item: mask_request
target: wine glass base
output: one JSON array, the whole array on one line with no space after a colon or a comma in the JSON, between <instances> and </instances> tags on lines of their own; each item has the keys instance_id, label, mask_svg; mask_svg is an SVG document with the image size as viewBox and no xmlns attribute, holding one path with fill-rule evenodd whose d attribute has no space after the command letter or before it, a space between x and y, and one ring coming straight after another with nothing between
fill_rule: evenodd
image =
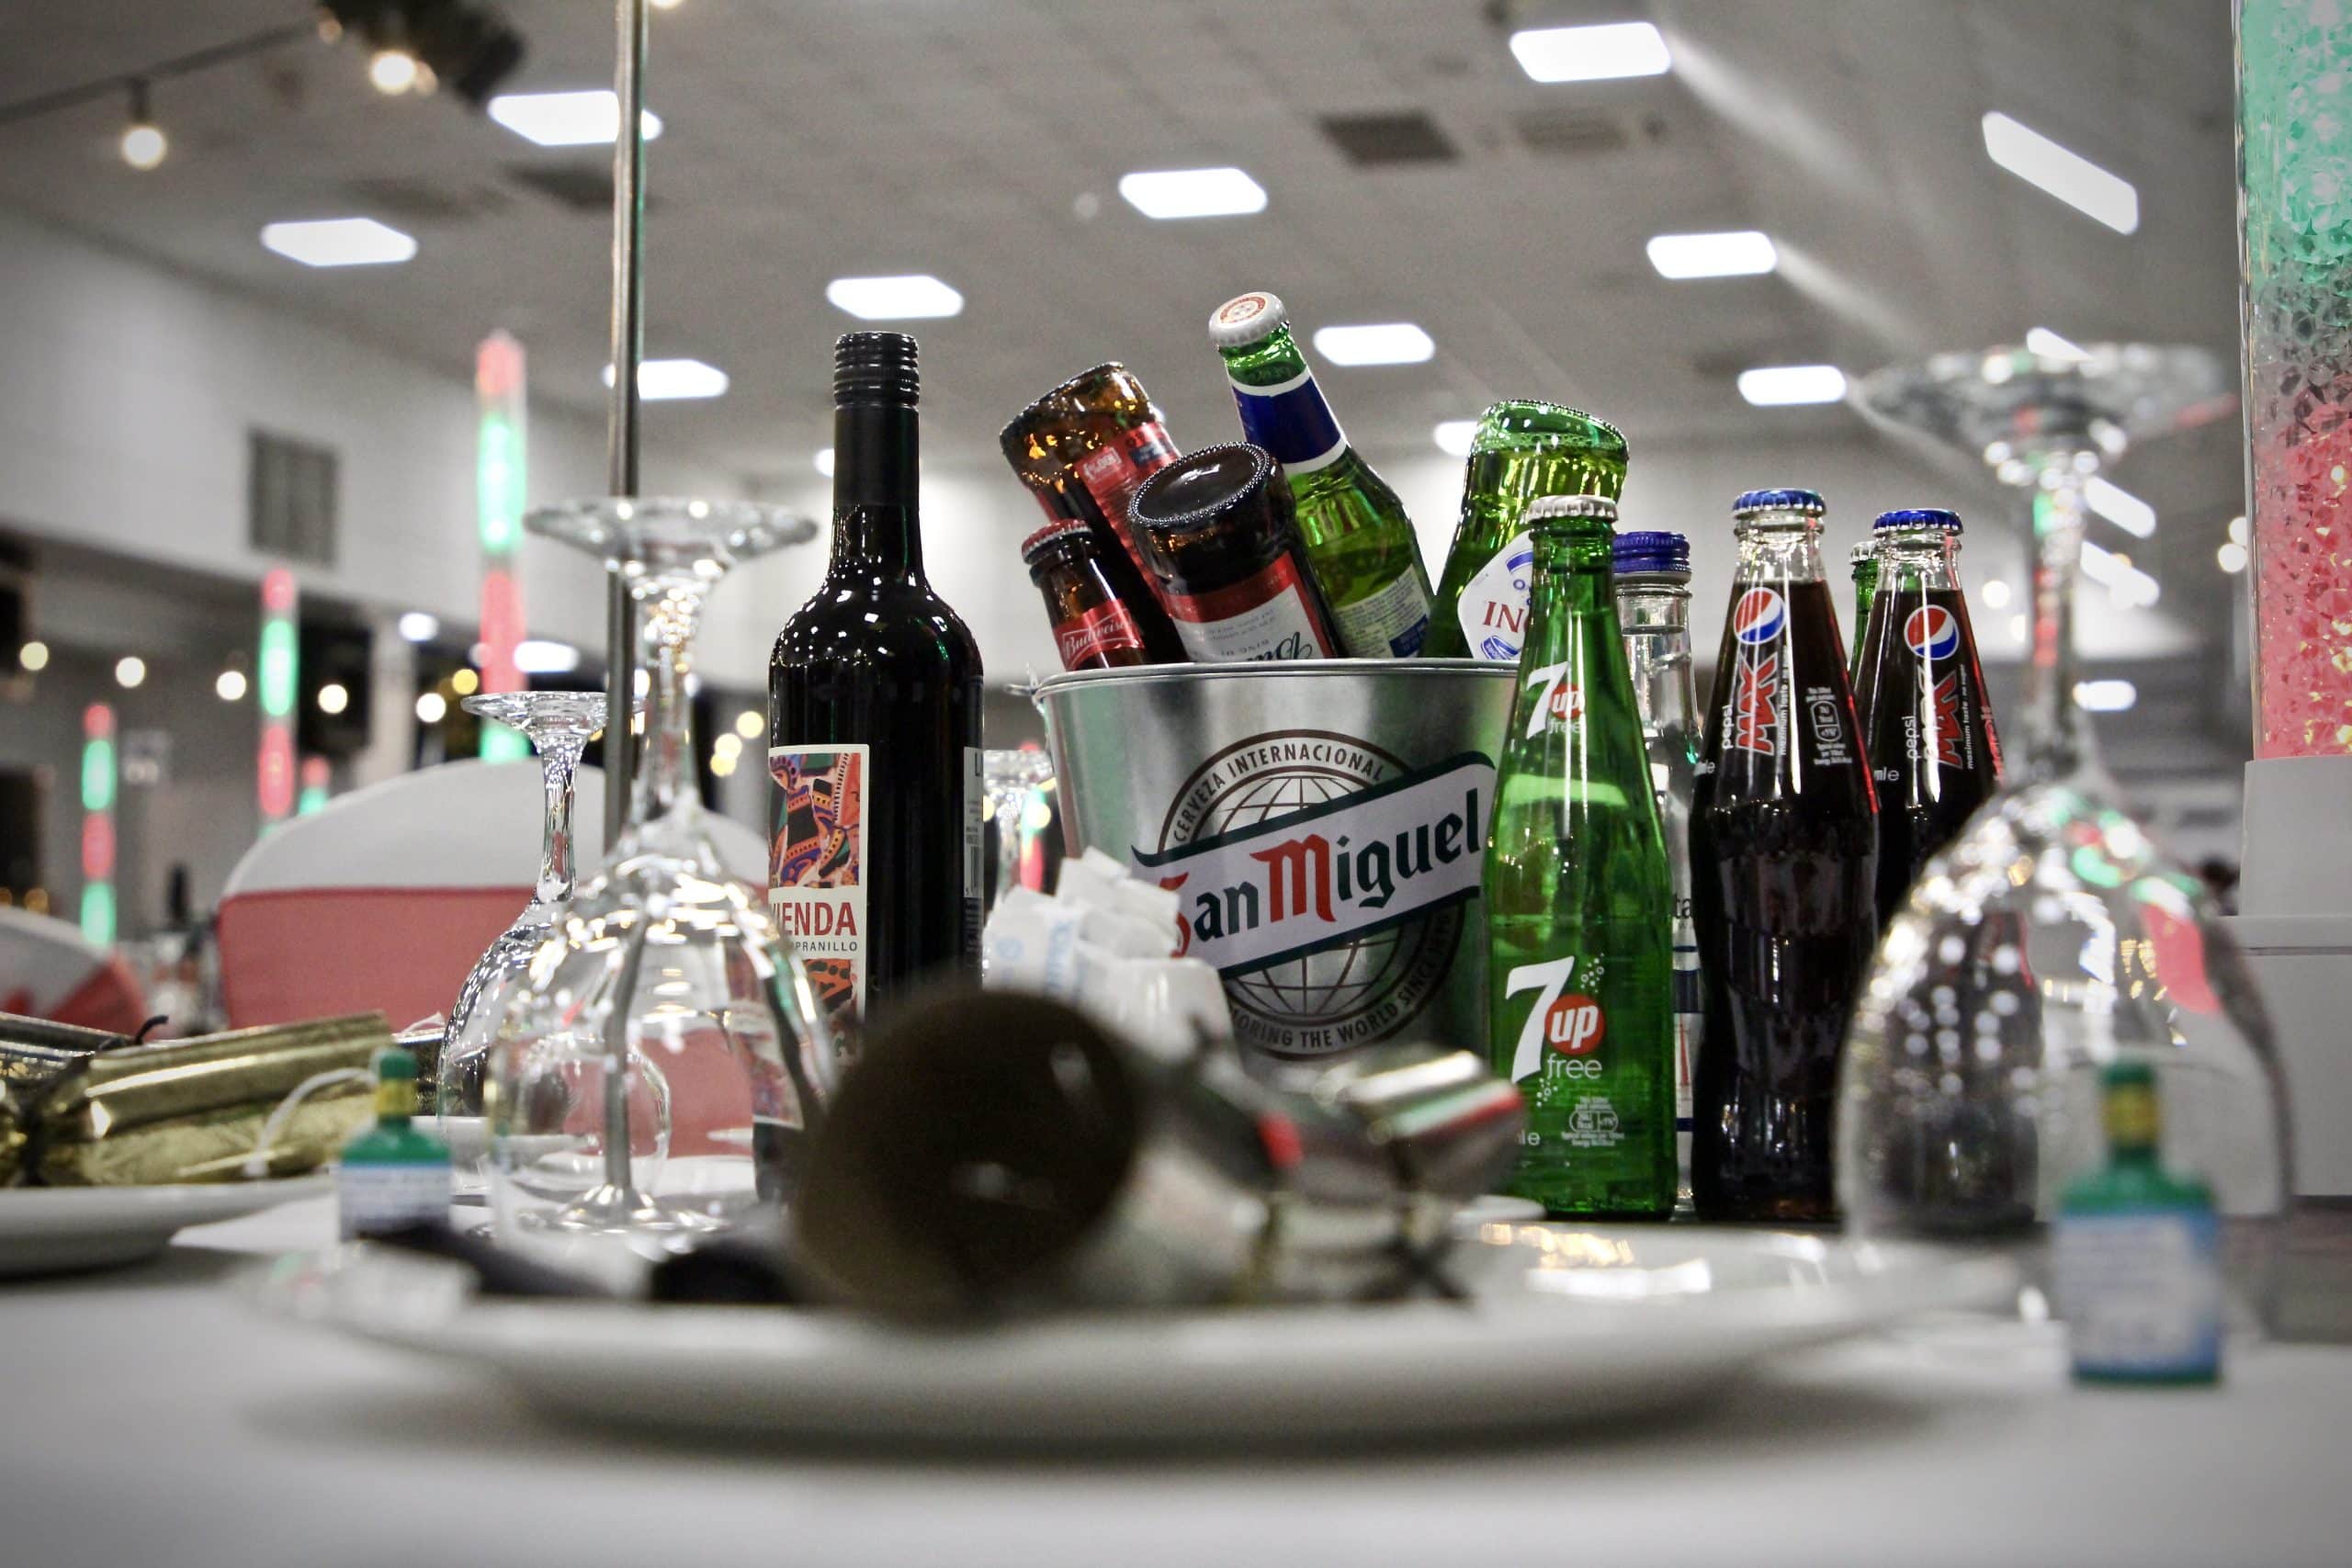
<instances>
[{"instance_id":1,"label":"wine glass base","mask_svg":"<svg viewBox=\"0 0 2352 1568\"><path fill-rule=\"evenodd\" d=\"M644 1234L694 1235L712 1234L726 1228L726 1222L701 1211L628 1187L607 1184L559 1209L521 1215L520 1223L532 1229L576 1235Z\"/></svg>"}]
</instances>

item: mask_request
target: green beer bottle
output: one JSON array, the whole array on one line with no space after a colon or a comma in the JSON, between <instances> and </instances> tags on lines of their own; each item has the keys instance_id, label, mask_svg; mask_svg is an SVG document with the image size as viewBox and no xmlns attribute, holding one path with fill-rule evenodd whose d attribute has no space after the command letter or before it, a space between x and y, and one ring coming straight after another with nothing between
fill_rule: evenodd
<instances>
[{"instance_id":1,"label":"green beer bottle","mask_svg":"<svg viewBox=\"0 0 2352 1568\"><path fill-rule=\"evenodd\" d=\"M1408 658L1420 651L1429 626L1430 588L1413 527L1396 494L1350 446L1287 327L1284 304L1271 292L1254 291L1230 299L1211 316L1210 338L1223 358L1247 440L1272 454L1286 473L1308 562L1330 608L1344 653L1358 658Z\"/></svg>"},{"instance_id":2,"label":"green beer bottle","mask_svg":"<svg viewBox=\"0 0 2352 1568\"><path fill-rule=\"evenodd\" d=\"M1621 496L1627 467L1627 444L1615 427L1579 411L1544 401L1517 400L1494 403L1481 416L1473 437L1460 515L1431 610L1431 626L1423 656L1517 660L1521 645L1532 552L1521 523L1532 500L1546 495L1593 494L1615 501Z\"/></svg>"},{"instance_id":3,"label":"green beer bottle","mask_svg":"<svg viewBox=\"0 0 2352 1568\"><path fill-rule=\"evenodd\" d=\"M1870 612L1875 594L1879 571L1875 536L1856 544L1849 555L1855 597L1855 606L1850 641L1849 682L1859 683L1863 654L1864 630L1868 627Z\"/></svg>"},{"instance_id":4,"label":"green beer bottle","mask_svg":"<svg viewBox=\"0 0 2352 1568\"><path fill-rule=\"evenodd\" d=\"M1668 1215L1678 1199L1671 875L1617 608L1611 562L1614 502L1600 496L1541 497L1526 512L1534 557L1523 648L1496 788L1483 885L1488 925L1489 1041L1492 1065L1518 1087L1529 1109L1523 1149L1511 1190L1557 1214Z\"/></svg>"}]
</instances>

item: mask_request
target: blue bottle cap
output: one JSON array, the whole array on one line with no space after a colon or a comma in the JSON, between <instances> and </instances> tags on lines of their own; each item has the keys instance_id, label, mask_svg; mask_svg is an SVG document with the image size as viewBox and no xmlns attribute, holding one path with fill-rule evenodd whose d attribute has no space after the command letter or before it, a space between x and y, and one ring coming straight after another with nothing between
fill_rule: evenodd
<instances>
[{"instance_id":1,"label":"blue bottle cap","mask_svg":"<svg viewBox=\"0 0 2352 1568\"><path fill-rule=\"evenodd\" d=\"M1732 515L1736 522L1749 514L1763 512L1796 512L1807 516L1817 517L1826 513L1826 504L1818 492L1798 488L1776 488L1747 491L1738 495L1733 503Z\"/></svg>"},{"instance_id":2,"label":"blue bottle cap","mask_svg":"<svg viewBox=\"0 0 2352 1568\"><path fill-rule=\"evenodd\" d=\"M1934 508L1891 510L1879 515L1873 523L1873 531L1917 528L1935 529L1957 535L1963 531L1962 519L1954 511Z\"/></svg>"},{"instance_id":3,"label":"blue bottle cap","mask_svg":"<svg viewBox=\"0 0 2352 1568\"><path fill-rule=\"evenodd\" d=\"M1688 573L1690 567L1690 547L1686 536L1668 531L1628 531L1616 534L1613 544L1613 569L1616 574L1669 572Z\"/></svg>"}]
</instances>

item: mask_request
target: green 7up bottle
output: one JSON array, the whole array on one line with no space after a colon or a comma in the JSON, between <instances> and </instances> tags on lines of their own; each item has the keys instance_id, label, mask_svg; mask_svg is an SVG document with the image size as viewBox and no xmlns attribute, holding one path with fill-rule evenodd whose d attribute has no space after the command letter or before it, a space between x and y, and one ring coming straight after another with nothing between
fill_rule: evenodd
<instances>
[{"instance_id":1,"label":"green 7up bottle","mask_svg":"<svg viewBox=\"0 0 2352 1568\"><path fill-rule=\"evenodd\" d=\"M1525 513L1535 556L1524 640L1488 839L1484 891L1488 923L1491 1062L1519 1088L1529 1110L1524 1145L1511 1190L1558 1215L1668 1215L1677 1199L1671 877L1614 596L1611 500L1582 495L1539 497Z\"/></svg>"}]
</instances>

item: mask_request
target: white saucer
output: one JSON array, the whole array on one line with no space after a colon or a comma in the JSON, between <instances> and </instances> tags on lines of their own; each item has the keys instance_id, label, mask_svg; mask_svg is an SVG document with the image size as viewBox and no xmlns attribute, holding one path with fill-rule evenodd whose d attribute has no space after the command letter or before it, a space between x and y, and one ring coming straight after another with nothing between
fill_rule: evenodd
<instances>
[{"instance_id":1,"label":"white saucer","mask_svg":"<svg viewBox=\"0 0 2352 1568\"><path fill-rule=\"evenodd\" d=\"M322 1174L270 1180L123 1187L0 1189L0 1278L116 1266L135 1262L163 1252L182 1227L232 1219L332 1190L332 1177Z\"/></svg>"},{"instance_id":2,"label":"white saucer","mask_svg":"<svg viewBox=\"0 0 2352 1568\"><path fill-rule=\"evenodd\" d=\"M449 1262L359 1247L291 1258L244 1281L247 1294L269 1312L481 1367L548 1411L626 1428L664 1427L833 1442L922 1439L982 1448L1313 1440L1319 1444L1591 1420L1708 1398L1774 1354L1867 1332L1917 1313L1999 1303L2014 1296L2015 1270L1998 1259L1816 1236L1687 1227L1597 1228L1491 1222L1448 1263L1470 1302L1086 1314L961 1331L916 1332L818 1310L476 1299L470 1271Z\"/></svg>"}]
</instances>

